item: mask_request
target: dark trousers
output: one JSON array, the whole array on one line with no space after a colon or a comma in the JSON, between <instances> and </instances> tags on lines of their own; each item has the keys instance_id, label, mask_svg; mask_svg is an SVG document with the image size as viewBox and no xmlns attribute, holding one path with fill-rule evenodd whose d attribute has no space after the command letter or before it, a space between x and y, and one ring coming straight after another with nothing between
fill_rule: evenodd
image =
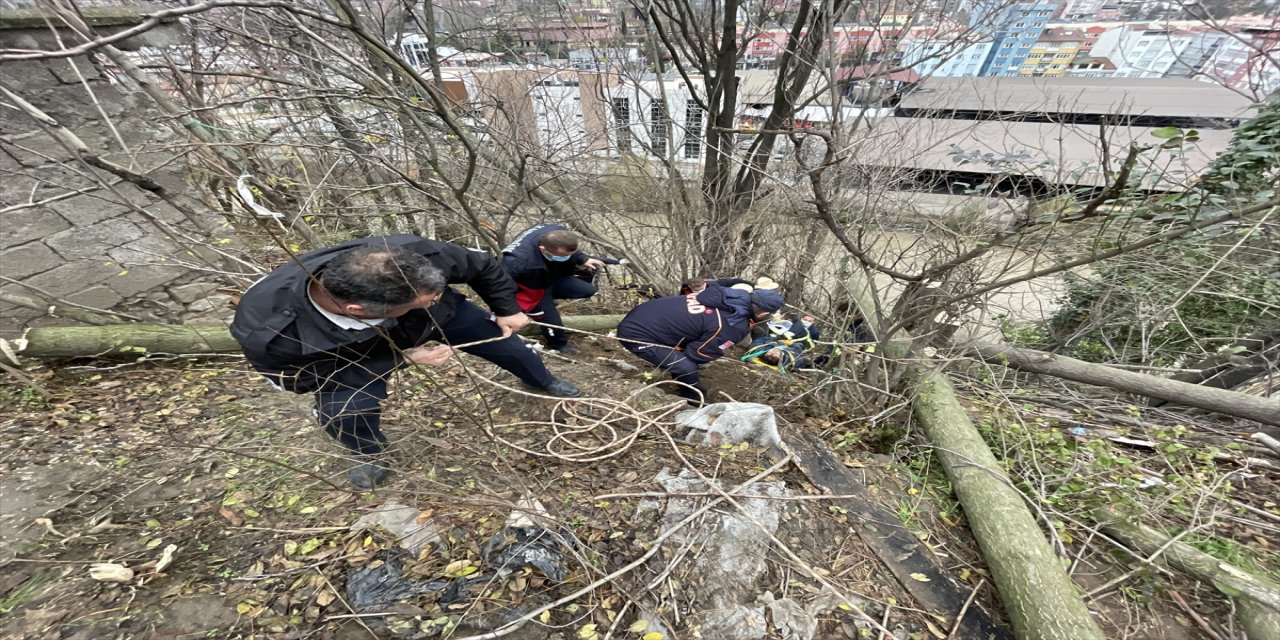
<instances>
[{"instance_id":1,"label":"dark trousers","mask_svg":"<svg viewBox=\"0 0 1280 640\"><path fill-rule=\"evenodd\" d=\"M624 342L624 347L633 354L650 363L668 372L674 381L682 383L690 387L678 386L677 391L684 398L701 402L707 395L706 390L701 386L697 364L687 358L682 352L666 347L642 345Z\"/></svg>"},{"instance_id":2,"label":"dark trousers","mask_svg":"<svg viewBox=\"0 0 1280 640\"><path fill-rule=\"evenodd\" d=\"M338 388L323 388L315 394L318 419L327 432L349 450L362 454L376 454L382 452L387 440L380 428L381 403L388 395L386 380L371 373L363 384ZM537 354L515 334L506 339L465 348L464 352L484 359L513 374L525 384L543 389L556 381ZM426 340L439 339L451 344L468 343L498 336L502 331L489 319L490 313L466 300L458 306L456 314L437 331L428 336Z\"/></svg>"},{"instance_id":3,"label":"dark trousers","mask_svg":"<svg viewBox=\"0 0 1280 640\"><path fill-rule=\"evenodd\" d=\"M555 303L555 299L588 299L598 291L597 287L585 278L575 276L556 279L540 303L529 315L536 321L555 327L541 327L541 331L546 340L546 346L551 349L558 349L567 345L569 340L567 332L557 328L563 326L562 318Z\"/></svg>"}]
</instances>

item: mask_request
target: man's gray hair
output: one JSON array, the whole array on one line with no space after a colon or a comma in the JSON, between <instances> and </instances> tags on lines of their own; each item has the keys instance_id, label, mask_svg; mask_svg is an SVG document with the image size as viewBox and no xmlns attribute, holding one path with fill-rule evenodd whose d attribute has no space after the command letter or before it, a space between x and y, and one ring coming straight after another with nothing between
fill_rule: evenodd
<instances>
[{"instance_id":1,"label":"man's gray hair","mask_svg":"<svg viewBox=\"0 0 1280 640\"><path fill-rule=\"evenodd\" d=\"M380 313L411 302L422 294L442 292L447 284L444 273L423 256L400 246L365 246L348 249L328 262L320 274L321 285L333 296L346 303L360 304L372 313Z\"/></svg>"}]
</instances>

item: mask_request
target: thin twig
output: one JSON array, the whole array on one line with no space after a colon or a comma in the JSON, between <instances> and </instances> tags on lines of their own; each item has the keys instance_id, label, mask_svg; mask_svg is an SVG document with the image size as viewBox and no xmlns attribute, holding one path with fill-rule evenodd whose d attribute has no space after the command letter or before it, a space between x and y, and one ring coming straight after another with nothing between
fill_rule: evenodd
<instances>
[{"instance_id":1,"label":"thin twig","mask_svg":"<svg viewBox=\"0 0 1280 640\"><path fill-rule=\"evenodd\" d=\"M1190 607L1178 592L1171 590L1169 595L1197 624L1212 640L1224 640L1194 609Z\"/></svg>"},{"instance_id":2,"label":"thin twig","mask_svg":"<svg viewBox=\"0 0 1280 640\"><path fill-rule=\"evenodd\" d=\"M953 638L960 627L969 607L971 606L980 590L985 584L985 577L979 579L979 581L975 586L959 611L945 639Z\"/></svg>"}]
</instances>

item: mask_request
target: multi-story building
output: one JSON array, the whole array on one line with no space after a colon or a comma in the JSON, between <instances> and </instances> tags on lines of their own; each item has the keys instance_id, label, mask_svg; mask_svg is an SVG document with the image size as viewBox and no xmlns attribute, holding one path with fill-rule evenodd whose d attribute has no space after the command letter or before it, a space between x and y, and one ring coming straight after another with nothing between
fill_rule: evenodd
<instances>
[{"instance_id":1,"label":"multi-story building","mask_svg":"<svg viewBox=\"0 0 1280 640\"><path fill-rule=\"evenodd\" d=\"M957 41L947 41L935 39L914 39L905 44L905 51L900 65L910 68L923 77L969 77L978 76L983 64L990 54L993 43L989 40L967 44Z\"/></svg>"},{"instance_id":2,"label":"multi-story building","mask_svg":"<svg viewBox=\"0 0 1280 640\"><path fill-rule=\"evenodd\" d=\"M874 27L841 25L833 28L830 42L827 46L827 52L842 64L861 64L870 60L882 50L884 30ZM757 31L745 45L744 63L749 67L771 66L786 48L790 38L789 29L775 28ZM900 29L892 28L891 32L896 33ZM740 33L739 38L746 37Z\"/></svg>"},{"instance_id":3,"label":"multi-story building","mask_svg":"<svg viewBox=\"0 0 1280 640\"><path fill-rule=\"evenodd\" d=\"M992 47L979 74L985 76L1017 76L1033 46L1040 37L1056 10L1057 3L1036 0L1008 5L998 5L993 9L984 9L982 4L971 16L971 25L993 24L998 25L992 36Z\"/></svg>"},{"instance_id":4,"label":"multi-story building","mask_svg":"<svg viewBox=\"0 0 1280 640\"><path fill-rule=\"evenodd\" d=\"M1096 57L1085 56L1075 58L1070 64L1064 75L1071 77L1109 77L1115 72L1115 66L1109 59L1102 57Z\"/></svg>"},{"instance_id":5,"label":"multi-story building","mask_svg":"<svg viewBox=\"0 0 1280 640\"><path fill-rule=\"evenodd\" d=\"M1046 77L1055 77L1064 75L1070 64L1079 54L1085 43L1085 31L1080 29L1047 29L1033 45L1022 66L1019 71L1019 76Z\"/></svg>"},{"instance_id":6,"label":"multi-story building","mask_svg":"<svg viewBox=\"0 0 1280 640\"><path fill-rule=\"evenodd\" d=\"M1106 0L1066 0L1062 5L1058 13L1057 19L1069 21L1086 20L1092 20L1107 2Z\"/></svg>"},{"instance_id":7,"label":"multi-story building","mask_svg":"<svg viewBox=\"0 0 1280 640\"><path fill-rule=\"evenodd\" d=\"M1100 36L1090 52L1091 56L1108 58L1116 67L1114 77L1190 77L1197 74L1231 35L1218 30L1203 29L1195 30L1140 24L1123 26L1106 31Z\"/></svg>"},{"instance_id":8,"label":"multi-story building","mask_svg":"<svg viewBox=\"0 0 1280 640\"><path fill-rule=\"evenodd\" d=\"M784 51L789 39L789 33L786 29L776 28L772 29L764 29L754 35L747 44L745 54L745 61L749 64L771 64Z\"/></svg>"},{"instance_id":9,"label":"multi-story building","mask_svg":"<svg viewBox=\"0 0 1280 640\"><path fill-rule=\"evenodd\" d=\"M1199 79L1220 83L1230 88L1261 98L1280 88L1280 33L1280 26L1266 27L1247 27L1238 31L1235 38L1226 39L1202 67Z\"/></svg>"},{"instance_id":10,"label":"multi-story building","mask_svg":"<svg viewBox=\"0 0 1280 640\"><path fill-rule=\"evenodd\" d=\"M568 53L569 67L580 70L595 70L599 71L608 70L635 69L643 64L643 58L640 54L638 47L615 48L603 48L590 47L572 50Z\"/></svg>"}]
</instances>

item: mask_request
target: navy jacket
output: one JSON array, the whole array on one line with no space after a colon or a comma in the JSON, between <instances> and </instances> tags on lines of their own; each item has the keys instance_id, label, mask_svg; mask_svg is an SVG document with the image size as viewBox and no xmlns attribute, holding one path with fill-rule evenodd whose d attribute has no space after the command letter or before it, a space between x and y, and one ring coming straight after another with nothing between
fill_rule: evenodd
<instances>
[{"instance_id":1,"label":"navy jacket","mask_svg":"<svg viewBox=\"0 0 1280 640\"><path fill-rule=\"evenodd\" d=\"M540 290L548 289L556 279L573 276L579 267L590 258L580 251L573 253L568 261L558 262L546 260L538 246L538 241L541 236L552 231L568 231L566 226L558 224L544 224L527 229L514 239L502 252L501 266L516 283L527 289Z\"/></svg>"},{"instance_id":2,"label":"navy jacket","mask_svg":"<svg viewBox=\"0 0 1280 640\"><path fill-rule=\"evenodd\" d=\"M521 312L514 299L515 286L491 255L456 245L406 234L353 240L305 254L273 271L244 293L229 331L241 345L249 364L281 386L299 394L323 389L357 388L378 377L384 377L402 363L400 351L418 346L430 339L436 326L449 322L464 296L448 286L438 303L427 309L415 309L400 317L386 320L378 326L359 330L342 329L320 314L307 295L310 279L323 273L325 263L347 248L370 245L399 245L426 257L445 274L448 284L468 284L499 317Z\"/></svg>"},{"instance_id":3,"label":"navy jacket","mask_svg":"<svg viewBox=\"0 0 1280 640\"><path fill-rule=\"evenodd\" d=\"M750 331L750 293L724 288L712 284L700 293L667 297L644 302L627 314L617 329L617 337L680 349L688 359L699 365L722 357L725 351L744 338Z\"/></svg>"}]
</instances>

